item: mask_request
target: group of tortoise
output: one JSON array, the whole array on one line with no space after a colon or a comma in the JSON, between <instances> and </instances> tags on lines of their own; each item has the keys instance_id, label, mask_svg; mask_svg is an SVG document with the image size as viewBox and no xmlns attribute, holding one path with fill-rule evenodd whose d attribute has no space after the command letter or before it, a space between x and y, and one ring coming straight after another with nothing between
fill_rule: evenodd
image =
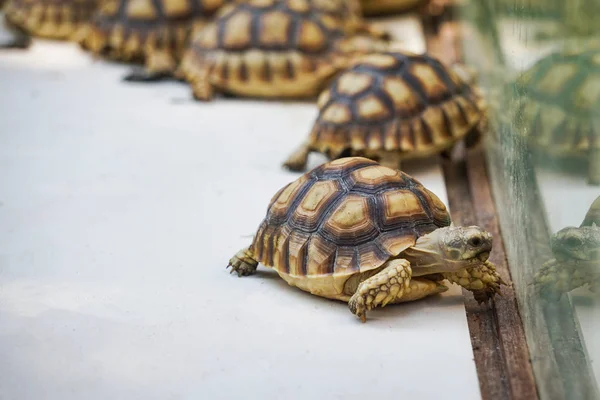
<instances>
[{"instance_id":1,"label":"group of tortoise","mask_svg":"<svg viewBox=\"0 0 600 400\"><path fill-rule=\"evenodd\" d=\"M217 92L257 98L318 98L319 113L307 140L283 164L292 171L304 171L310 151L324 153L330 160L282 188L273 198L251 245L235 255L227 266L242 276L255 272L258 262L274 268L289 284L323 297L347 301L352 312L364 321L366 312L374 307L421 298L448 290L442 281L454 282L473 292L480 303L498 293L502 280L488 259L492 246L492 235L479 227L454 227L443 203L417 180L400 171L400 160L446 153L461 139L472 145L487 129L487 105L480 90L461 65L445 65L430 54L415 54L402 49L382 28L364 21L363 16L396 12L423 5L423 0L191 0L9 0L4 9L7 21L21 33L4 46L26 46L30 35L76 41L95 55L138 64L124 79L145 82L172 76L189 82L196 100L210 101ZM529 137L533 145L552 153L589 157L589 182L600 185L600 140L591 111L600 93L600 49L591 48L577 53L553 54L539 61L514 84L520 96L514 107L520 133Z\"/></svg>"}]
</instances>

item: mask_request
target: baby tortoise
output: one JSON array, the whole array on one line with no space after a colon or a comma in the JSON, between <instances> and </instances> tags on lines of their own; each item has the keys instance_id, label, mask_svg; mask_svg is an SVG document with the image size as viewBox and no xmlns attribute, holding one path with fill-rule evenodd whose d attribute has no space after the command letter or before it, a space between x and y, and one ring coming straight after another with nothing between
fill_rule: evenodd
<instances>
[{"instance_id":1,"label":"baby tortoise","mask_svg":"<svg viewBox=\"0 0 600 400\"><path fill-rule=\"evenodd\" d=\"M362 9L365 16L375 16L402 13L408 11L413 10L422 5L426 4L429 0L361 0Z\"/></svg>"},{"instance_id":2,"label":"baby tortoise","mask_svg":"<svg viewBox=\"0 0 600 400\"><path fill-rule=\"evenodd\" d=\"M569 50L553 53L541 59L519 77L514 84L513 91L516 100L513 105L512 120L518 134L526 137L534 151L560 158L582 158L588 161L588 182L593 185L600 185L600 119L598 115L600 104L600 47L591 47L585 50Z\"/></svg>"},{"instance_id":3,"label":"baby tortoise","mask_svg":"<svg viewBox=\"0 0 600 400\"><path fill-rule=\"evenodd\" d=\"M11 28L12 35L10 40L3 40L0 47L5 48L25 48L29 46L31 36L59 40L77 40L79 32L90 20L98 5L98 0L8 0L3 9L7 25Z\"/></svg>"},{"instance_id":4,"label":"baby tortoise","mask_svg":"<svg viewBox=\"0 0 600 400\"><path fill-rule=\"evenodd\" d=\"M545 263L536 274L534 281L537 291L546 298L558 300L565 293L582 286L588 284L591 291L597 291L600 287L600 197L598 197L591 206L580 227L566 227L557 232L551 239L551 247L555 258Z\"/></svg>"},{"instance_id":5,"label":"baby tortoise","mask_svg":"<svg viewBox=\"0 0 600 400\"><path fill-rule=\"evenodd\" d=\"M193 30L202 28L216 12L227 0L104 0L99 12L95 15L80 45L98 55L104 55L111 59L144 64L144 68L135 70L124 79L129 80L154 80L169 76L179 62Z\"/></svg>"},{"instance_id":6,"label":"baby tortoise","mask_svg":"<svg viewBox=\"0 0 600 400\"><path fill-rule=\"evenodd\" d=\"M306 0L249 0L223 7L215 20L195 36L183 59L179 73L191 84L194 98L207 101L212 99L215 91L241 96L271 98L300 98L315 97L325 83L335 72L344 67L354 54L378 48L387 48L388 40L368 29L348 28L347 22L319 9Z\"/></svg>"},{"instance_id":7,"label":"baby tortoise","mask_svg":"<svg viewBox=\"0 0 600 400\"><path fill-rule=\"evenodd\" d=\"M477 300L483 303L496 294L504 283L488 259L492 248L492 235L477 226L453 227L446 208L439 198L407 174L382 166L369 158L352 157L339 159L319 166L278 191L272 199L265 218L260 225L251 245L238 252L227 265L240 276L254 274L259 262L274 269L288 284L322 297L348 302L350 310L364 322L368 311L377 306L414 300L446 291L443 280L458 284L473 292Z\"/></svg>"},{"instance_id":8,"label":"baby tortoise","mask_svg":"<svg viewBox=\"0 0 600 400\"><path fill-rule=\"evenodd\" d=\"M310 152L320 152L333 159L345 156L362 156L377 160L383 165L393 168L400 168L401 159L425 157L445 151L470 134L468 145L475 145L477 136L484 127L486 107L483 98L477 89L461 76L469 71L462 69L460 74L429 55L395 51L369 54L361 57L348 68L338 75L318 99L319 114L307 141L288 158L284 165L294 171L304 170Z\"/></svg>"}]
</instances>

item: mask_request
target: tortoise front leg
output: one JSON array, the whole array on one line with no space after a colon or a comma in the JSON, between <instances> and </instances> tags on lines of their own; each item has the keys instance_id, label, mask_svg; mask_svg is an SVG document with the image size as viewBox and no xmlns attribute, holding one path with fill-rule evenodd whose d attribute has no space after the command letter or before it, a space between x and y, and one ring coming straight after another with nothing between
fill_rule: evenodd
<instances>
[{"instance_id":1,"label":"tortoise front leg","mask_svg":"<svg viewBox=\"0 0 600 400\"><path fill-rule=\"evenodd\" d=\"M366 312L379 305L384 306L393 301L399 301L410 284L412 273L409 261L402 259L395 259L387 262L384 267L380 272L364 281L358 286L357 290L350 299L348 305L352 313L358 316L362 322L366 322Z\"/></svg>"},{"instance_id":2,"label":"tortoise front leg","mask_svg":"<svg viewBox=\"0 0 600 400\"><path fill-rule=\"evenodd\" d=\"M475 298L478 303L485 303L496 294L500 294L500 286L506 284L496 270L495 266L487 260L485 262L477 266L450 273L444 273L443 276L451 282L459 285L472 292Z\"/></svg>"},{"instance_id":3,"label":"tortoise front leg","mask_svg":"<svg viewBox=\"0 0 600 400\"><path fill-rule=\"evenodd\" d=\"M412 277L410 281L409 287L405 289L404 293L401 297L397 297L388 304L395 304L416 301L433 295L440 294L447 291L448 287L439 282L419 277L418 278Z\"/></svg>"},{"instance_id":4,"label":"tortoise front leg","mask_svg":"<svg viewBox=\"0 0 600 400\"><path fill-rule=\"evenodd\" d=\"M239 277L251 275L255 273L258 265L258 261L254 259L254 255L250 247L242 249L238 252L230 259L229 263L226 268L232 267L231 273L236 272Z\"/></svg>"}]
</instances>

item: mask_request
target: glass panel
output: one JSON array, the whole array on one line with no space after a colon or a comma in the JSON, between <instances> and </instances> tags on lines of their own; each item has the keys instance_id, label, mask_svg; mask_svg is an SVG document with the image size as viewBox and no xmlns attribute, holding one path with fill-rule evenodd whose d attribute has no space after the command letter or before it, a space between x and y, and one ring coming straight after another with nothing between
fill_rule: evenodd
<instances>
[{"instance_id":1,"label":"glass panel","mask_svg":"<svg viewBox=\"0 0 600 400\"><path fill-rule=\"evenodd\" d=\"M600 16L600 1L481 0L470 2L463 10L469 29L462 46L466 62L478 66L480 83L490 103L490 130L485 141L489 169L518 300L541 398L598 399L597 381L600 376L600 366L593 364L600 359L600 339L597 334L600 320L599 296L593 291L600 288L600 229L594 223L600 224L600 63L600 41L594 37L600 30L594 20Z\"/></svg>"}]
</instances>

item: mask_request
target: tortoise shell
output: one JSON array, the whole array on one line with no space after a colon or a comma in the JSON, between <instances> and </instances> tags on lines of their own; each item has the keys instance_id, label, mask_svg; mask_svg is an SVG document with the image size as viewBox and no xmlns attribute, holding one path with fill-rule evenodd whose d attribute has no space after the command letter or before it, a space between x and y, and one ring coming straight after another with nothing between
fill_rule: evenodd
<instances>
[{"instance_id":1,"label":"tortoise shell","mask_svg":"<svg viewBox=\"0 0 600 400\"><path fill-rule=\"evenodd\" d=\"M102 53L114 58L132 62L143 61L148 52L165 50L176 58L180 58L187 44L192 30L201 28L227 0L104 0L90 27L90 32L82 45L96 53Z\"/></svg>"},{"instance_id":2,"label":"tortoise shell","mask_svg":"<svg viewBox=\"0 0 600 400\"><path fill-rule=\"evenodd\" d=\"M516 80L514 88L517 100L514 105L515 125L519 133L528 137L530 143L556 156L580 155L587 152L590 148L600 149L600 130L593 127L592 118L598 111L600 104L600 46L582 51L566 51L553 53L539 60Z\"/></svg>"},{"instance_id":3,"label":"tortoise shell","mask_svg":"<svg viewBox=\"0 0 600 400\"><path fill-rule=\"evenodd\" d=\"M280 275L299 278L308 277L346 277L350 275L375 269L415 244L418 237L450 224L450 217L446 208L439 198L407 174L383 166L366 158L353 157L339 159L322 165L305 174L276 193L269 205L267 213L254 238L251 248L257 260L267 266L272 266Z\"/></svg>"},{"instance_id":4,"label":"tortoise shell","mask_svg":"<svg viewBox=\"0 0 600 400\"><path fill-rule=\"evenodd\" d=\"M212 85L222 90L242 95L266 97L316 95L324 77L330 77L335 71L336 42L345 36L343 20L315 7L308 0L250 0L224 6L215 19L194 37L181 65L181 74L193 84L200 77L208 77Z\"/></svg>"},{"instance_id":5,"label":"tortoise shell","mask_svg":"<svg viewBox=\"0 0 600 400\"><path fill-rule=\"evenodd\" d=\"M311 131L309 142L316 151L338 153L351 148L354 152L366 149L370 151L389 150L405 153L404 158L424 155L449 147L476 127L482 118L484 110L483 100L478 91L462 79L453 70L446 67L438 60L426 54L418 55L406 52L385 52L366 55L336 77L318 99L319 114Z\"/></svg>"},{"instance_id":6,"label":"tortoise shell","mask_svg":"<svg viewBox=\"0 0 600 400\"><path fill-rule=\"evenodd\" d=\"M51 39L73 39L76 33L89 22L98 4L98 0L8 0L4 8L5 17L9 23L21 28L29 34L40 37Z\"/></svg>"}]
</instances>

